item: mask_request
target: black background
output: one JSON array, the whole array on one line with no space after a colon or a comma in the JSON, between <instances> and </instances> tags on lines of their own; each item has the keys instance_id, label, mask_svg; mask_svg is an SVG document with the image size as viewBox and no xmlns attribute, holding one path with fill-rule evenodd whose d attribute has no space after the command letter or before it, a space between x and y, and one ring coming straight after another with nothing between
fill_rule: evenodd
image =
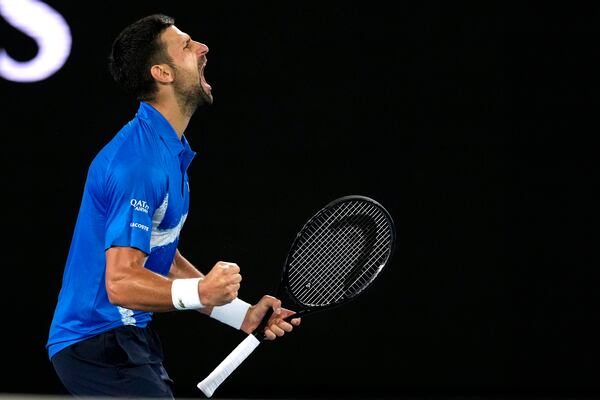
<instances>
[{"instance_id":1,"label":"black background","mask_svg":"<svg viewBox=\"0 0 600 400\"><path fill-rule=\"evenodd\" d=\"M168 2L146 1L46 2L66 17L73 35L73 51L63 69L45 81L27 84L0 81L1 106L3 260L2 375L0 392L64 394L46 356L45 344L89 162L95 154L136 112L138 103L125 95L112 83L105 64L113 39L124 26L147 14L161 12L175 17L177 27L209 46L207 79L213 87L214 106L197 112L185 133L197 155L190 168L191 210L179 244L183 254L205 272L219 259L239 263L244 279L239 297L251 302L276 289L281 264L296 231L321 206L342 195L361 194L375 198L392 213L398 228L398 246L392 263L368 293L345 308L305 318L301 327L278 341L261 346L219 389L214 397L260 396L549 395L555 396L598 395L598 290L595 275L598 234L593 222L597 125L598 9L592 2L400 2ZM176 383L177 397L204 397L195 386L245 335L195 313L165 313L154 318L167 355L165 364ZM35 42L0 18L0 43L15 59L28 60L36 54Z\"/></svg>"}]
</instances>

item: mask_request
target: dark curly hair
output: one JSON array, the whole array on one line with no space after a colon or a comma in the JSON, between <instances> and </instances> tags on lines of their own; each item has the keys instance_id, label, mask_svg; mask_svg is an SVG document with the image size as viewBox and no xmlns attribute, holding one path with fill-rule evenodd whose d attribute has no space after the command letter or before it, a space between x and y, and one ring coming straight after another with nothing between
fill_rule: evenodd
<instances>
[{"instance_id":1,"label":"dark curly hair","mask_svg":"<svg viewBox=\"0 0 600 400\"><path fill-rule=\"evenodd\" d=\"M130 94L143 101L151 101L155 99L157 88L156 84L150 73L150 69L152 65L163 63L172 65L172 61L166 50L166 45L158 38L163 31L174 24L174 18L161 14L153 14L140 19L126 27L114 40L109 58L109 70L114 80Z\"/></svg>"}]
</instances>

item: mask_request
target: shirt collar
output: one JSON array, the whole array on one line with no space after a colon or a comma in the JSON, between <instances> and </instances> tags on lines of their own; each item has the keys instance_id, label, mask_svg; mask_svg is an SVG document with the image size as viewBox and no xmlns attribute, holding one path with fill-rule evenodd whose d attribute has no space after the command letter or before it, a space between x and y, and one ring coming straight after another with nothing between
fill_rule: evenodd
<instances>
[{"instance_id":1,"label":"shirt collar","mask_svg":"<svg viewBox=\"0 0 600 400\"><path fill-rule=\"evenodd\" d=\"M183 149L182 153L180 155L180 161L181 167L183 171L187 170L188 167L192 160L196 154L190 147L188 142L184 135L183 137L182 135L182 139L181 141Z\"/></svg>"},{"instance_id":2,"label":"shirt collar","mask_svg":"<svg viewBox=\"0 0 600 400\"><path fill-rule=\"evenodd\" d=\"M152 128L164 141L170 152L186 161L185 164L189 164L196 153L191 149L184 134L180 140L175 130L162 114L148 103L141 101L136 117L149 121Z\"/></svg>"}]
</instances>

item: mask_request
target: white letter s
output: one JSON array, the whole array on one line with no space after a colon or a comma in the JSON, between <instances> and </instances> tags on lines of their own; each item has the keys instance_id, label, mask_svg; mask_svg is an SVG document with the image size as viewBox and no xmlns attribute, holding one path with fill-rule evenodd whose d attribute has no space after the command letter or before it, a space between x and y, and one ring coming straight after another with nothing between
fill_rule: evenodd
<instances>
[{"instance_id":1,"label":"white letter s","mask_svg":"<svg viewBox=\"0 0 600 400\"><path fill-rule=\"evenodd\" d=\"M60 69L66 61L70 53L72 41L70 30L64 18L55 10L39 0L0 0L0 14L13 26L34 39L38 47L38 54L31 60L23 62L16 61L10 57L5 49L0 49L0 76L8 80L19 82L32 82L46 79Z\"/></svg>"}]
</instances>

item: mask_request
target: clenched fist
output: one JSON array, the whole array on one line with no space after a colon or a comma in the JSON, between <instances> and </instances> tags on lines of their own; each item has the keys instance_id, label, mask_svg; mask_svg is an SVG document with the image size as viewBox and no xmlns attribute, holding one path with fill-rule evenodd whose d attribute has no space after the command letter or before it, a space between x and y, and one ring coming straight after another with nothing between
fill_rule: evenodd
<instances>
[{"instance_id":1,"label":"clenched fist","mask_svg":"<svg viewBox=\"0 0 600 400\"><path fill-rule=\"evenodd\" d=\"M205 275L199 286L200 300L204 306L220 306L228 303L237 297L240 284L242 279L239 266L234 263L219 261L213 267L209 273Z\"/></svg>"}]
</instances>

